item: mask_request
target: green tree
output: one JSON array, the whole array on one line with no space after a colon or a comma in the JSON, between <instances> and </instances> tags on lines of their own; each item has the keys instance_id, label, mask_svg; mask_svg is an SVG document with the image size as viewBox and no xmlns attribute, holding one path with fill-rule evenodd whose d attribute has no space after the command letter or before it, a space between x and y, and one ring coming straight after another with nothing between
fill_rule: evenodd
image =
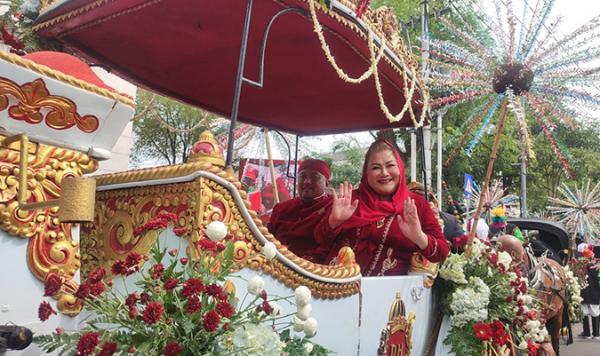
<instances>
[{"instance_id":1,"label":"green tree","mask_svg":"<svg viewBox=\"0 0 600 356\"><path fill-rule=\"evenodd\" d=\"M317 157L327 162L333 174L331 178L331 183L334 187L338 187L340 183L347 181L356 186L360 181L362 173L362 167L366 149L360 146L357 140L352 137L348 137L334 141L332 148L332 152L320 155Z\"/></svg>"},{"instance_id":2,"label":"green tree","mask_svg":"<svg viewBox=\"0 0 600 356\"><path fill-rule=\"evenodd\" d=\"M137 105L139 112L135 118L133 127L134 141L131 159L131 164L136 167L147 161L170 164L176 164L186 162L191 149L201 132L209 127L210 122L216 116L179 102L144 91L139 91L137 98Z\"/></svg>"}]
</instances>

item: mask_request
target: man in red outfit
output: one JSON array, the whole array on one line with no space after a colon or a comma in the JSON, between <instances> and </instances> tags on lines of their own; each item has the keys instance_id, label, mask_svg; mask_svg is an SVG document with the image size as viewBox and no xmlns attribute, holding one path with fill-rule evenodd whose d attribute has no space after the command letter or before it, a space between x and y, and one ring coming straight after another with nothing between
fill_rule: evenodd
<instances>
[{"instance_id":1,"label":"man in red outfit","mask_svg":"<svg viewBox=\"0 0 600 356\"><path fill-rule=\"evenodd\" d=\"M277 204L273 209L268 226L269 231L283 244L288 246L289 250L299 256L317 263L321 262L325 251L319 251L319 245L314 238L314 229L321 220L328 215L332 199L326 192L330 177L330 171L326 162L316 159L306 159L300 165L298 173L297 186L298 197Z\"/></svg>"}]
</instances>

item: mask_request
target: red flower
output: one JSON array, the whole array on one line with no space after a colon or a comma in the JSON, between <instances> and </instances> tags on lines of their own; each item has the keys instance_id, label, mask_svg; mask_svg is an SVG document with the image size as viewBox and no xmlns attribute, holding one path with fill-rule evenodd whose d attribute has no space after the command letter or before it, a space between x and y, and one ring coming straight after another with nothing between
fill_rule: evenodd
<instances>
[{"instance_id":1,"label":"red flower","mask_svg":"<svg viewBox=\"0 0 600 356\"><path fill-rule=\"evenodd\" d=\"M465 235L460 236L453 239L451 243L457 248L463 248L466 246L468 239L468 235L465 234Z\"/></svg>"},{"instance_id":2,"label":"red flower","mask_svg":"<svg viewBox=\"0 0 600 356\"><path fill-rule=\"evenodd\" d=\"M492 327L488 324L482 322L478 322L473 325L473 327L474 333L476 338L482 341L489 340L492 338L493 334Z\"/></svg>"},{"instance_id":3,"label":"red flower","mask_svg":"<svg viewBox=\"0 0 600 356\"><path fill-rule=\"evenodd\" d=\"M527 349L529 356L535 356L538 354L538 350L540 346L539 344L535 343L530 340L528 340L527 343Z\"/></svg>"},{"instance_id":4,"label":"red flower","mask_svg":"<svg viewBox=\"0 0 600 356\"><path fill-rule=\"evenodd\" d=\"M217 313L223 317L227 318L231 317L234 313L235 311L233 307L230 303L226 302L221 302L216 305L215 309Z\"/></svg>"},{"instance_id":5,"label":"red flower","mask_svg":"<svg viewBox=\"0 0 600 356\"><path fill-rule=\"evenodd\" d=\"M184 284L182 291L182 296L187 297L202 292L204 289L204 285L201 279L197 278L189 278Z\"/></svg>"},{"instance_id":6,"label":"red flower","mask_svg":"<svg viewBox=\"0 0 600 356\"><path fill-rule=\"evenodd\" d=\"M38 311L38 316L41 321L45 321L53 314L57 314L55 310L52 307L47 301L43 301L39 306Z\"/></svg>"},{"instance_id":7,"label":"red flower","mask_svg":"<svg viewBox=\"0 0 600 356\"><path fill-rule=\"evenodd\" d=\"M55 330L56 335L59 336L63 334L64 333L64 329L61 327L57 327Z\"/></svg>"},{"instance_id":8,"label":"red flower","mask_svg":"<svg viewBox=\"0 0 600 356\"><path fill-rule=\"evenodd\" d=\"M134 347L136 346L130 346L127 351L129 353L134 353L138 350Z\"/></svg>"},{"instance_id":9,"label":"red flower","mask_svg":"<svg viewBox=\"0 0 600 356\"><path fill-rule=\"evenodd\" d=\"M190 314L192 314L196 312L202 308L202 304L200 298L196 295L190 295L192 296L188 297L186 307L186 311Z\"/></svg>"},{"instance_id":10,"label":"red flower","mask_svg":"<svg viewBox=\"0 0 600 356\"><path fill-rule=\"evenodd\" d=\"M203 238L198 241L198 247L200 250L215 251L216 249L216 243L213 241L207 238Z\"/></svg>"},{"instance_id":11,"label":"red flower","mask_svg":"<svg viewBox=\"0 0 600 356\"><path fill-rule=\"evenodd\" d=\"M75 294L75 296L81 299L85 299L89 297L91 292L91 288L89 284L83 283L85 284L81 284Z\"/></svg>"},{"instance_id":12,"label":"red flower","mask_svg":"<svg viewBox=\"0 0 600 356\"><path fill-rule=\"evenodd\" d=\"M102 267L97 267L94 271L90 272L87 278L87 282L90 283L96 283L101 281L106 275L106 270Z\"/></svg>"},{"instance_id":13,"label":"red flower","mask_svg":"<svg viewBox=\"0 0 600 356\"><path fill-rule=\"evenodd\" d=\"M225 250L226 246L222 242L218 242L217 244L216 242L216 247L218 252L220 252L224 250Z\"/></svg>"},{"instance_id":14,"label":"red flower","mask_svg":"<svg viewBox=\"0 0 600 356\"><path fill-rule=\"evenodd\" d=\"M147 306L143 313L142 319L148 324L154 324L158 322L162 316L164 312L164 307L161 303L157 302L152 302L147 305Z\"/></svg>"},{"instance_id":15,"label":"red flower","mask_svg":"<svg viewBox=\"0 0 600 356\"><path fill-rule=\"evenodd\" d=\"M509 334L506 331L502 322L498 320L495 320L492 324L494 342L499 345L504 345L508 342L509 338Z\"/></svg>"},{"instance_id":16,"label":"red flower","mask_svg":"<svg viewBox=\"0 0 600 356\"><path fill-rule=\"evenodd\" d=\"M171 292L174 288L176 288L179 282L179 279L177 278L171 278L164 283L164 288L167 292Z\"/></svg>"},{"instance_id":17,"label":"red flower","mask_svg":"<svg viewBox=\"0 0 600 356\"><path fill-rule=\"evenodd\" d=\"M267 300L267 295L266 290L262 290L261 294L261 298L264 300Z\"/></svg>"},{"instance_id":18,"label":"red flower","mask_svg":"<svg viewBox=\"0 0 600 356\"><path fill-rule=\"evenodd\" d=\"M94 352L96 347L99 343L99 332L88 332L83 334L80 339L77 345L77 356L85 356L90 355Z\"/></svg>"},{"instance_id":19,"label":"red flower","mask_svg":"<svg viewBox=\"0 0 600 356\"><path fill-rule=\"evenodd\" d=\"M105 286L103 282L101 281L90 285L90 294L93 296L98 296L102 294L105 290Z\"/></svg>"},{"instance_id":20,"label":"red flower","mask_svg":"<svg viewBox=\"0 0 600 356\"><path fill-rule=\"evenodd\" d=\"M528 290L527 285L525 283L521 283L520 288L519 286L519 290L522 294L526 294Z\"/></svg>"},{"instance_id":21,"label":"red flower","mask_svg":"<svg viewBox=\"0 0 600 356\"><path fill-rule=\"evenodd\" d=\"M162 277L165 269L163 264L159 263L152 266L151 270L151 274L154 279L158 279Z\"/></svg>"},{"instance_id":22,"label":"red flower","mask_svg":"<svg viewBox=\"0 0 600 356\"><path fill-rule=\"evenodd\" d=\"M187 258L181 258L180 261L181 264L186 265L189 261L189 259Z\"/></svg>"},{"instance_id":23,"label":"red flower","mask_svg":"<svg viewBox=\"0 0 600 356\"><path fill-rule=\"evenodd\" d=\"M138 267L139 263L142 261L143 257L138 253L134 251L131 251L127 256L125 261L125 265L129 268L134 267Z\"/></svg>"},{"instance_id":24,"label":"red flower","mask_svg":"<svg viewBox=\"0 0 600 356\"><path fill-rule=\"evenodd\" d=\"M130 294L129 294L125 301L125 305L126 305L129 307L135 306L135 305L140 298L139 294L137 293L132 293Z\"/></svg>"},{"instance_id":25,"label":"red flower","mask_svg":"<svg viewBox=\"0 0 600 356\"><path fill-rule=\"evenodd\" d=\"M128 269L124 262L122 261L117 261L112 265L111 270L111 272L115 275L125 275L128 273Z\"/></svg>"},{"instance_id":26,"label":"red flower","mask_svg":"<svg viewBox=\"0 0 600 356\"><path fill-rule=\"evenodd\" d=\"M188 230L187 227L181 226L179 227L177 227L173 228L173 231L176 235L180 237L186 234Z\"/></svg>"},{"instance_id":27,"label":"red flower","mask_svg":"<svg viewBox=\"0 0 600 356\"><path fill-rule=\"evenodd\" d=\"M225 292L224 291L220 293L219 293L216 298L221 301L227 301L229 299L229 295Z\"/></svg>"},{"instance_id":28,"label":"red flower","mask_svg":"<svg viewBox=\"0 0 600 356\"><path fill-rule=\"evenodd\" d=\"M98 356L108 356L112 355L116 352L117 348L117 344L115 343L110 342L106 342L103 346L101 350L98 354Z\"/></svg>"},{"instance_id":29,"label":"red flower","mask_svg":"<svg viewBox=\"0 0 600 356\"><path fill-rule=\"evenodd\" d=\"M182 347L176 342L172 341L173 342L170 342L165 346L164 353L165 356L176 356L182 351Z\"/></svg>"},{"instance_id":30,"label":"red flower","mask_svg":"<svg viewBox=\"0 0 600 356\"><path fill-rule=\"evenodd\" d=\"M177 256L178 252L178 250L176 249L171 249L168 251L169 255L171 255L173 257Z\"/></svg>"},{"instance_id":31,"label":"red flower","mask_svg":"<svg viewBox=\"0 0 600 356\"><path fill-rule=\"evenodd\" d=\"M266 300L262 302L262 310L268 315L270 315L272 312L273 311L271 306Z\"/></svg>"},{"instance_id":32,"label":"red flower","mask_svg":"<svg viewBox=\"0 0 600 356\"><path fill-rule=\"evenodd\" d=\"M207 294L213 297L217 298L223 291L220 285L216 284L212 283L214 284L207 285L205 291Z\"/></svg>"},{"instance_id":33,"label":"red flower","mask_svg":"<svg viewBox=\"0 0 600 356\"><path fill-rule=\"evenodd\" d=\"M151 299L149 294L145 292L142 292L140 295L140 299L143 304L147 304Z\"/></svg>"},{"instance_id":34,"label":"red flower","mask_svg":"<svg viewBox=\"0 0 600 356\"><path fill-rule=\"evenodd\" d=\"M487 255L487 258L490 264L495 265L497 264L498 260L498 255L496 253L492 252Z\"/></svg>"},{"instance_id":35,"label":"red flower","mask_svg":"<svg viewBox=\"0 0 600 356\"><path fill-rule=\"evenodd\" d=\"M131 306L130 305L128 314L130 319L132 319L132 320L136 318L138 314L138 310L137 307L133 306Z\"/></svg>"},{"instance_id":36,"label":"red flower","mask_svg":"<svg viewBox=\"0 0 600 356\"><path fill-rule=\"evenodd\" d=\"M220 321L220 317L218 313L213 310L211 310L204 315L203 324L205 330L209 332L214 332L218 328Z\"/></svg>"},{"instance_id":37,"label":"red flower","mask_svg":"<svg viewBox=\"0 0 600 356\"><path fill-rule=\"evenodd\" d=\"M53 272L47 275L44 282L44 296L53 296L59 292L62 286L62 280L58 274Z\"/></svg>"}]
</instances>

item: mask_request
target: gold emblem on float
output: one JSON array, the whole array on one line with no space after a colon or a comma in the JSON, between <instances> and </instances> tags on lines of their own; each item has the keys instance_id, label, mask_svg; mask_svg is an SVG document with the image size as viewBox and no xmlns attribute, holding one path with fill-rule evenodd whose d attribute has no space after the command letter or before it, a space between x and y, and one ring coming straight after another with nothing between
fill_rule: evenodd
<instances>
[{"instance_id":1,"label":"gold emblem on float","mask_svg":"<svg viewBox=\"0 0 600 356\"><path fill-rule=\"evenodd\" d=\"M417 316L412 312L406 317L405 305L401 298L400 293L396 293L395 298L390 308L388 322L381 334L380 345L377 354L379 356L408 356L411 354L412 340L412 329Z\"/></svg>"}]
</instances>

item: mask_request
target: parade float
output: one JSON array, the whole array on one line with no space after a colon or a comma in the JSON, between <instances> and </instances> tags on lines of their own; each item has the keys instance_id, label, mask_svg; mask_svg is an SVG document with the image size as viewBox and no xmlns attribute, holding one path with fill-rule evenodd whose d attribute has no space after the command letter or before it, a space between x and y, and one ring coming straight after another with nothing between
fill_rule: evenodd
<instances>
[{"instance_id":1,"label":"parade float","mask_svg":"<svg viewBox=\"0 0 600 356\"><path fill-rule=\"evenodd\" d=\"M221 287L242 300L256 274L263 278L269 295L289 296L305 286L312 292L311 314L319 320L314 342L341 355L422 355L449 353L442 345L446 335L454 335L448 344L474 354L536 350L545 335L520 275L512 273L511 258L470 240L466 256L454 255L443 268L450 295L475 296L476 308L440 335L441 311L431 289L437 268L415 254L410 275L363 277L351 249L341 249L335 266L318 265L294 255L267 231L231 168L234 140L230 137L238 121L302 136L401 127L421 127L427 120L428 92L421 84L418 66L398 35L397 22L389 9L368 10L365 1L331 1L324 5L312 0L212 1L104 1L72 0L46 3L33 29L40 35L59 40L70 50L132 82L231 119L227 150L222 149L209 131L202 134L185 164L140 169L74 180L97 169L97 160L107 158L115 141L133 112L132 99L117 93L93 78L73 79L72 65L54 69L29 59L2 53L2 79L5 83L0 94L0 117L4 131L2 240L11 242L11 249L2 249L16 274L4 277L3 284L15 286L2 299L20 305L5 319L33 330L37 334L52 334L52 342L76 345L80 352L92 353L108 343L101 330L77 340L62 336L85 327L79 315L88 298L111 288L127 268L139 269L140 257L149 254L157 242L173 250L183 266L191 260L219 276L221 254L205 255L207 246L213 247L210 224L220 223L224 245L220 252L229 251L233 273L240 277ZM159 347L148 352L175 351L167 333L153 341ZM147 318L148 299L143 321L170 325L174 320L157 312ZM43 294L57 298L56 302L43 301L38 313L49 321L38 323L36 311ZM458 315L470 307L450 303L450 314ZM14 260L27 253L30 272ZM132 302L128 300L115 303L115 310ZM117 345L119 352L128 352L127 345ZM315 330L304 327L304 332L311 337ZM105 106L95 108L92 98ZM79 349L82 342L92 349ZM193 344L185 353L194 354ZM283 314L294 313L290 306ZM91 282L99 289L90 291Z\"/></svg>"}]
</instances>

